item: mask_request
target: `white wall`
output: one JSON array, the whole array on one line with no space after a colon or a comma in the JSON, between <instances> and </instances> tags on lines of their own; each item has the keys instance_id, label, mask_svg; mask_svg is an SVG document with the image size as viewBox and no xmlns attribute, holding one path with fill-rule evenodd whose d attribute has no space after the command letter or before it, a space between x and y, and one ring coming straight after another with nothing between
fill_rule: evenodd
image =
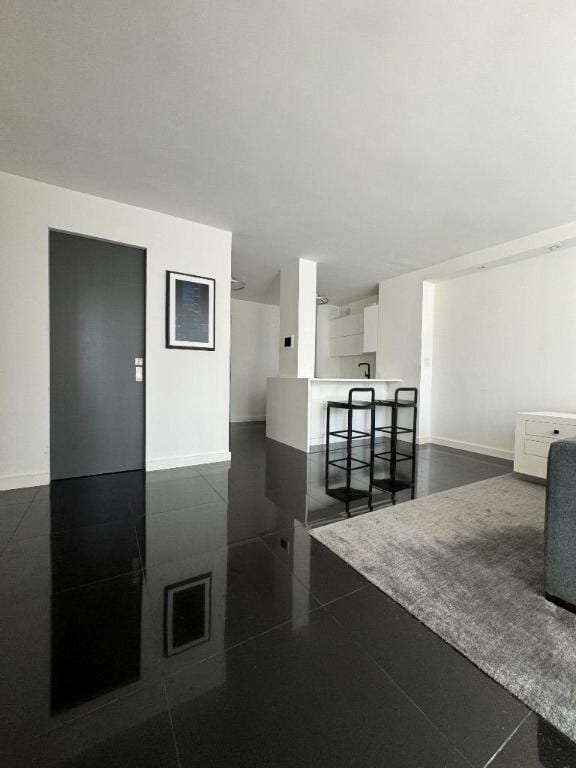
<instances>
[{"instance_id":1,"label":"white wall","mask_svg":"<svg viewBox=\"0 0 576 768\"><path fill-rule=\"evenodd\" d=\"M278 375L279 320L280 314L278 306L233 299L231 303L231 406L230 417L231 421L264 421L266 416L266 402L267 378Z\"/></svg>"},{"instance_id":2,"label":"white wall","mask_svg":"<svg viewBox=\"0 0 576 768\"><path fill-rule=\"evenodd\" d=\"M378 348L376 357L379 376L402 376L409 386L419 386L422 361L422 321L423 285L425 281L436 282L440 280L474 274L481 268L488 268L521 262L529 258L549 254L549 248L561 244L565 247L576 245L576 221L493 246L452 258L432 266L382 281L379 286L378 299L379 305Z\"/></svg>"},{"instance_id":3,"label":"white wall","mask_svg":"<svg viewBox=\"0 0 576 768\"><path fill-rule=\"evenodd\" d=\"M229 459L228 441L230 324L230 233L159 213L0 173L0 488L40 484L49 482L49 322L48 299L48 241L50 227L141 247L147 249L146 422L146 467L150 469ZM216 349L213 353L165 349L165 269L215 277L217 283L216 300Z\"/></svg>"},{"instance_id":4,"label":"white wall","mask_svg":"<svg viewBox=\"0 0 576 768\"><path fill-rule=\"evenodd\" d=\"M419 426L419 441L425 443L429 442L432 434L433 377L434 369L434 336L435 294L436 284L426 281L422 285L422 319L421 342L421 371L419 391L419 412L418 416Z\"/></svg>"},{"instance_id":5,"label":"white wall","mask_svg":"<svg viewBox=\"0 0 576 768\"><path fill-rule=\"evenodd\" d=\"M298 289L299 281L297 262L287 265L281 270L280 279L280 317L279 340L279 375L285 377L298 377L298 351L297 347L298 337L298 309L299 293ZM284 337L294 336L293 348L284 348L283 343Z\"/></svg>"},{"instance_id":6,"label":"white wall","mask_svg":"<svg viewBox=\"0 0 576 768\"><path fill-rule=\"evenodd\" d=\"M380 282L379 297L379 326L377 359L378 377L402 377L404 386L420 386L422 341L421 337L422 325L422 302L423 296L422 279L411 274Z\"/></svg>"},{"instance_id":7,"label":"white wall","mask_svg":"<svg viewBox=\"0 0 576 768\"><path fill-rule=\"evenodd\" d=\"M576 246L576 221L450 259L433 266L383 281L379 284L379 325L377 359L377 373L379 377L400 376L406 386L420 387L419 430L421 443L437 437L430 437L432 414L436 388L436 375L443 363L435 359L435 351L430 343L430 325L435 319L434 303L442 299L435 299L435 291L426 292L426 283L438 284L443 281L463 278L513 265L521 269L529 260L540 257L547 258L560 247L566 251ZM482 439L482 435L475 435L474 441L460 447L470 449ZM494 449L494 455L509 455L508 450ZM436 435L440 442L442 436ZM468 360L468 353L463 364Z\"/></svg>"},{"instance_id":8,"label":"white wall","mask_svg":"<svg viewBox=\"0 0 576 768\"><path fill-rule=\"evenodd\" d=\"M310 383L309 378L301 377L271 377L268 382L266 425L266 436L278 442L284 443L302 451L307 451L309 443L308 421L309 403L309 391Z\"/></svg>"},{"instance_id":9,"label":"white wall","mask_svg":"<svg viewBox=\"0 0 576 768\"><path fill-rule=\"evenodd\" d=\"M419 442L426 442L429 434L430 394L430 387L423 388L422 383L424 281L419 271L381 282L379 288L379 314L378 345L376 358L377 378L396 377L403 379L399 386L408 387L415 387L419 388L418 431ZM399 414L399 424L409 427L410 413L407 409Z\"/></svg>"},{"instance_id":10,"label":"white wall","mask_svg":"<svg viewBox=\"0 0 576 768\"><path fill-rule=\"evenodd\" d=\"M513 264L475 273L436 284L434 331L434 361L432 427L434 441L509 457L512 455L515 412L523 410L543 410L576 411L576 364L573 357L576 346L576 248L550 253Z\"/></svg>"},{"instance_id":11,"label":"white wall","mask_svg":"<svg viewBox=\"0 0 576 768\"><path fill-rule=\"evenodd\" d=\"M280 327L279 350L279 375L285 377L306 377L313 378L315 369L316 301L317 266L315 262L305 259L297 259L282 268L280 276ZM286 336L294 336L294 344L292 348L284 348L283 341Z\"/></svg>"}]
</instances>

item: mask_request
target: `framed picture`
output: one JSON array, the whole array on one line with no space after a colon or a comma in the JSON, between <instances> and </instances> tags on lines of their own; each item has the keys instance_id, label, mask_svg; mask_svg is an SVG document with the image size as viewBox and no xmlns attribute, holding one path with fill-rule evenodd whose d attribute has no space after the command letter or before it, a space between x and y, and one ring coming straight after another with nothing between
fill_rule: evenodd
<instances>
[{"instance_id":1,"label":"framed picture","mask_svg":"<svg viewBox=\"0 0 576 768\"><path fill-rule=\"evenodd\" d=\"M166 275L166 344L167 348L215 350L215 279L168 271Z\"/></svg>"},{"instance_id":2,"label":"framed picture","mask_svg":"<svg viewBox=\"0 0 576 768\"><path fill-rule=\"evenodd\" d=\"M211 590L212 574L208 573L173 585L166 586L164 593L164 652L167 657L186 651L209 640L211 635Z\"/></svg>"}]
</instances>

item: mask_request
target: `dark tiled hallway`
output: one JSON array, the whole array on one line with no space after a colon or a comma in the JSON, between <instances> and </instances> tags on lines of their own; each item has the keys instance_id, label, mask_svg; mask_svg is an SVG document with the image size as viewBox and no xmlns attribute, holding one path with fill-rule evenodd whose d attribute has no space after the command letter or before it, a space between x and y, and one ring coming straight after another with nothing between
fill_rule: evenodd
<instances>
[{"instance_id":1,"label":"dark tiled hallway","mask_svg":"<svg viewBox=\"0 0 576 768\"><path fill-rule=\"evenodd\" d=\"M0 699L2 710L1 763L3 767L190 766L372 766L432 767L557 768L576 765L576 751L570 742L307 534L307 528L342 517L342 506L325 495L323 453L305 455L265 439L262 425L235 425L231 431L232 464L149 473L129 473L53 483L52 487L0 493ZM430 493L508 472L508 464L431 446L419 450L418 494Z\"/></svg>"}]
</instances>

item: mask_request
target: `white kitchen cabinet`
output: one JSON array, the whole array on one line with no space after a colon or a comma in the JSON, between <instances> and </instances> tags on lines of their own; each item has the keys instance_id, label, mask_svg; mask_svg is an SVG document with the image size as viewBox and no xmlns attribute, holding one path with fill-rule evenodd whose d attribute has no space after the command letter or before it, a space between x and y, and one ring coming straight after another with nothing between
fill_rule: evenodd
<instances>
[{"instance_id":1,"label":"white kitchen cabinet","mask_svg":"<svg viewBox=\"0 0 576 768\"><path fill-rule=\"evenodd\" d=\"M542 411L543 412L522 412L517 414L515 438L514 468L516 472L541 478L546 478L547 472L547 462L550 445L557 440L567 438L576 438L576 413L567 413Z\"/></svg>"},{"instance_id":2,"label":"white kitchen cabinet","mask_svg":"<svg viewBox=\"0 0 576 768\"><path fill-rule=\"evenodd\" d=\"M354 334L352 335L330 338L330 356L350 356L361 355L363 352L363 334Z\"/></svg>"},{"instance_id":3,"label":"white kitchen cabinet","mask_svg":"<svg viewBox=\"0 0 576 768\"><path fill-rule=\"evenodd\" d=\"M330 356L334 357L358 355L362 354L363 350L363 324L364 316L362 312L337 317L330 321Z\"/></svg>"},{"instance_id":4,"label":"white kitchen cabinet","mask_svg":"<svg viewBox=\"0 0 576 768\"><path fill-rule=\"evenodd\" d=\"M345 315L341 317L335 318L330 321L330 338L336 338L353 335L358 335L363 333L363 313L352 313L354 314Z\"/></svg>"},{"instance_id":5,"label":"white kitchen cabinet","mask_svg":"<svg viewBox=\"0 0 576 768\"><path fill-rule=\"evenodd\" d=\"M378 305L376 304L364 308L363 337L363 352L367 353L376 352L377 350L378 326Z\"/></svg>"}]
</instances>

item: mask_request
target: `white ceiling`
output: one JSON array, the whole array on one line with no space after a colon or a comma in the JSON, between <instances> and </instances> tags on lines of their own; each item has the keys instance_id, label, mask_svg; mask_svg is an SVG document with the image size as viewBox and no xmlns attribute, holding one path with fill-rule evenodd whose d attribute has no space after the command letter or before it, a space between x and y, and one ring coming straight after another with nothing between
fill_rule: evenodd
<instances>
[{"instance_id":1,"label":"white ceiling","mask_svg":"<svg viewBox=\"0 0 576 768\"><path fill-rule=\"evenodd\" d=\"M242 298L273 300L277 271L281 265L300 255L320 261L319 288L333 303L369 294L380 279L576 219L576 1L570 0L99 0L2 0L0 7L0 169L189 218L233 231L233 271L248 283Z\"/></svg>"}]
</instances>

